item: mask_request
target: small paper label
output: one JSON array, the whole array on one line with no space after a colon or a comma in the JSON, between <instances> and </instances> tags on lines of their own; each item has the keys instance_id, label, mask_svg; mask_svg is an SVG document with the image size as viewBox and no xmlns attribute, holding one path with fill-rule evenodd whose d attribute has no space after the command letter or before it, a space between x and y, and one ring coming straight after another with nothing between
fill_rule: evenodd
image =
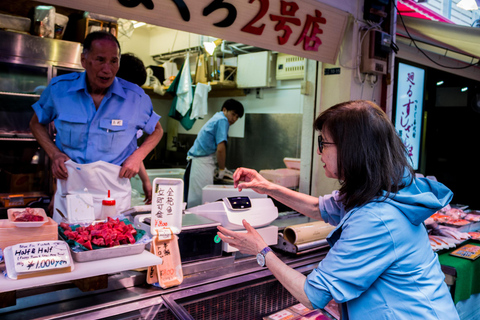
<instances>
[{"instance_id":1,"label":"small paper label","mask_svg":"<svg viewBox=\"0 0 480 320\"><path fill-rule=\"evenodd\" d=\"M112 126L122 126L123 124L123 120L115 119L113 119L111 123Z\"/></svg>"},{"instance_id":2,"label":"small paper label","mask_svg":"<svg viewBox=\"0 0 480 320\"><path fill-rule=\"evenodd\" d=\"M166 240L171 239L172 235L172 233L170 229L166 228L162 229L157 229L157 233L159 241L160 240Z\"/></svg>"}]
</instances>

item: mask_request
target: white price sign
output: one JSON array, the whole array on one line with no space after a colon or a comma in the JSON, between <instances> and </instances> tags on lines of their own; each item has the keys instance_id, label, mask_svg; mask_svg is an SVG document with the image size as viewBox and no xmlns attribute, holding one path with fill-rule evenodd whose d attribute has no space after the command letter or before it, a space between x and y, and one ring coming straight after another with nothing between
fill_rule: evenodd
<instances>
[{"instance_id":1,"label":"white price sign","mask_svg":"<svg viewBox=\"0 0 480 320\"><path fill-rule=\"evenodd\" d=\"M64 241L42 241L37 242L18 244L11 247L11 252L16 273L18 274L22 273L31 272L42 271L67 267L71 265L71 259L68 246Z\"/></svg>"}]
</instances>

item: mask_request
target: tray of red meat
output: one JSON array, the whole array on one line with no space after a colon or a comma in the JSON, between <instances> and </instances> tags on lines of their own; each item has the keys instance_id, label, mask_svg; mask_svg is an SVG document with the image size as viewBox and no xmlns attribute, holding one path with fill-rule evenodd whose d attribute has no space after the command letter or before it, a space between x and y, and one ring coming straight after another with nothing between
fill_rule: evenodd
<instances>
[{"instance_id":1,"label":"tray of red meat","mask_svg":"<svg viewBox=\"0 0 480 320\"><path fill-rule=\"evenodd\" d=\"M136 230L127 218L122 220L118 219L109 218L105 221L97 222L84 226L78 225L70 225L66 223L60 223L59 228L59 234L69 245L71 250L73 259L78 262L92 261L130 255L141 254L145 248L146 242L138 242L145 234L145 230Z\"/></svg>"},{"instance_id":2,"label":"tray of red meat","mask_svg":"<svg viewBox=\"0 0 480 320\"><path fill-rule=\"evenodd\" d=\"M477 232L469 232L467 233L471 236L471 240L473 240L480 241L480 232L476 231Z\"/></svg>"},{"instance_id":3,"label":"tray of red meat","mask_svg":"<svg viewBox=\"0 0 480 320\"><path fill-rule=\"evenodd\" d=\"M40 208L11 208L7 210L8 220L13 223L17 227L39 227L48 221L48 219L44 209Z\"/></svg>"}]
</instances>

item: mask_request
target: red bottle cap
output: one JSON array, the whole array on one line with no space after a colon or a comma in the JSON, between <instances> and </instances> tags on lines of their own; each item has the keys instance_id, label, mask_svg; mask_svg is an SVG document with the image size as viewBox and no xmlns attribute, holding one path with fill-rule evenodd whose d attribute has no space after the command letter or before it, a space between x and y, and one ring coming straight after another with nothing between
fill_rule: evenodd
<instances>
[{"instance_id":1,"label":"red bottle cap","mask_svg":"<svg viewBox=\"0 0 480 320\"><path fill-rule=\"evenodd\" d=\"M102 200L102 205L110 206L114 206L116 204L115 199L111 198L110 195L110 190L108 190L108 197L106 199Z\"/></svg>"}]
</instances>

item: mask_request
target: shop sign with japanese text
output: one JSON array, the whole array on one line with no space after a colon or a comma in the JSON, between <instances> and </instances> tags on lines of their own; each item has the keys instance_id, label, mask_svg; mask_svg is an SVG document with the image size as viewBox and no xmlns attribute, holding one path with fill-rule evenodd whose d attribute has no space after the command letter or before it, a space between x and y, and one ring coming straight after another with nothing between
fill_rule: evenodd
<instances>
[{"instance_id":1,"label":"shop sign with japanese text","mask_svg":"<svg viewBox=\"0 0 480 320\"><path fill-rule=\"evenodd\" d=\"M419 165L419 157L421 152L420 148L423 111L424 83L425 79L425 70L420 68L403 63L399 63L397 77L397 94L395 120L395 127L406 148L414 169L418 169Z\"/></svg>"},{"instance_id":2,"label":"shop sign with japanese text","mask_svg":"<svg viewBox=\"0 0 480 320\"><path fill-rule=\"evenodd\" d=\"M75 1L65 0L46 0L45 3L121 18L145 22L150 24L219 38L280 52L299 56L328 63L335 64L348 19L348 13L314 0L296 0L292 1L274 0L101 0L79 0Z\"/></svg>"}]
</instances>

